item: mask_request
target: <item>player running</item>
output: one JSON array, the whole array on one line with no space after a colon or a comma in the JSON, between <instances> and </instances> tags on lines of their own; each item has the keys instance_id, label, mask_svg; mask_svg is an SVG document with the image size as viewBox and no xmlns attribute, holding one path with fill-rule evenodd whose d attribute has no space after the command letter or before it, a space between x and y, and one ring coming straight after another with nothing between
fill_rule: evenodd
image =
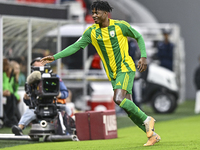
<instances>
[{"instance_id":1,"label":"player running","mask_svg":"<svg viewBox=\"0 0 200 150\"><path fill-rule=\"evenodd\" d=\"M138 63L138 68L141 73L147 69L146 52L145 44L142 35L130 26L130 24L124 21L115 20L108 18L108 13L112 11L113 8L110 6L108 2L98 0L93 2L91 6L92 12L92 16L94 20L95 24L87 28L79 40L62 51L52 56L44 57L41 61L43 64L50 63L57 59L69 56L76 52L82 48L84 49L87 45L91 43L96 49L103 63L104 68L108 78L112 85L114 92L114 99L115 103L125 110L131 120L140 128L146 133L148 140L144 146L150 146L160 141L160 137L154 130L154 118L148 116L135 105L132 100L132 90L135 74L136 69L135 64L132 59L129 55L128 50L128 41L127 37L131 37L137 40L141 53L141 57Z\"/></svg>"}]
</instances>

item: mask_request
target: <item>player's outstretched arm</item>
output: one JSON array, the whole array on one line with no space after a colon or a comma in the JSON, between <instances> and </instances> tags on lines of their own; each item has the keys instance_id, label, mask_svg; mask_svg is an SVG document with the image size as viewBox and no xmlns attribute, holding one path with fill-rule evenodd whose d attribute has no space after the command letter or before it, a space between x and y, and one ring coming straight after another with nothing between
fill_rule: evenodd
<instances>
[{"instance_id":1,"label":"player's outstretched arm","mask_svg":"<svg viewBox=\"0 0 200 150\"><path fill-rule=\"evenodd\" d=\"M45 64L53 62L55 60L54 56L47 56L45 57L40 60L43 65L45 65Z\"/></svg>"}]
</instances>

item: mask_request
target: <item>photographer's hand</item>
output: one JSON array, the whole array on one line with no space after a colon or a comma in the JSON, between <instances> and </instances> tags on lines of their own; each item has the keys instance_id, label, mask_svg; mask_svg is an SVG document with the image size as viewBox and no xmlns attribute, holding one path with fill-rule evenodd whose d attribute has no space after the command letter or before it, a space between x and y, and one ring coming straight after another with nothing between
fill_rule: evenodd
<instances>
[{"instance_id":1,"label":"photographer's hand","mask_svg":"<svg viewBox=\"0 0 200 150\"><path fill-rule=\"evenodd\" d=\"M25 92L24 96L24 100L30 100L30 98Z\"/></svg>"},{"instance_id":2,"label":"photographer's hand","mask_svg":"<svg viewBox=\"0 0 200 150\"><path fill-rule=\"evenodd\" d=\"M56 97L59 98L61 97L61 92L58 93L60 94Z\"/></svg>"},{"instance_id":3,"label":"photographer's hand","mask_svg":"<svg viewBox=\"0 0 200 150\"><path fill-rule=\"evenodd\" d=\"M25 92L23 99L23 101L26 105L30 107L32 103L31 104L31 99Z\"/></svg>"},{"instance_id":4,"label":"photographer's hand","mask_svg":"<svg viewBox=\"0 0 200 150\"><path fill-rule=\"evenodd\" d=\"M44 65L45 65L45 64L53 62L55 59L53 56L47 56L43 58L39 61Z\"/></svg>"}]
</instances>

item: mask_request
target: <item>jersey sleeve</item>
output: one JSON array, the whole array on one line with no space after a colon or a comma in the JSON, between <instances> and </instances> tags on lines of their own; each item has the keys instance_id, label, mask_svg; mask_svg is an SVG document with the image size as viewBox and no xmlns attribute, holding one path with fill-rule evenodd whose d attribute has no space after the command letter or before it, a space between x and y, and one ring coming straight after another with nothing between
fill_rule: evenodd
<instances>
[{"instance_id":1,"label":"jersey sleeve","mask_svg":"<svg viewBox=\"0 0 200 150\"><path fill-rule=\"evenodd\" d=\"M125 37L126 36L131 37L135 39L136 39L137 42L140 50L141 52L141 57L147 57L146 52L146 50L144 40L141 34L133 28L132 28L130 24L124 21L122 21L122 31Z\"/></svg>"},{"instance_id":2,"label":"jersey sleeve","mask_svg":"<svg viewBox=\"0 0 200 150\"><path fill-rule=\"evenodd\" d=\"M90 42L91 44L91 37L90 39L91 35L90 37L91 30L89 29L90 28L86 29L82 36L73 44L69 46L60 52L54 55L53 55L55 60L57 60L57 59L69 56L73 54L82 48L84 49Z\"/></svg>"}]
</instances>

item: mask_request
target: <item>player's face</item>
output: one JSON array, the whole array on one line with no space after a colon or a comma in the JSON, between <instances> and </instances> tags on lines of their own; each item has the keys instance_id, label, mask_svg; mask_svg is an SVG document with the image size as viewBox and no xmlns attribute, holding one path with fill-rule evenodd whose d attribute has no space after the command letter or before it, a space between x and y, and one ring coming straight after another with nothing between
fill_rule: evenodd
<instances>
[{"instance_id":1,"label":"player's face","mask_svg":"<svg viewBox=\"0 0 200 150\"><path fill-rule=\"evenodd\" d=\"M96 24L101 24L106 20L107 16L107 12L106 11L98 10L93 9L92 11L92 15L93 19Z\"/></svg>"}]
</instances>

